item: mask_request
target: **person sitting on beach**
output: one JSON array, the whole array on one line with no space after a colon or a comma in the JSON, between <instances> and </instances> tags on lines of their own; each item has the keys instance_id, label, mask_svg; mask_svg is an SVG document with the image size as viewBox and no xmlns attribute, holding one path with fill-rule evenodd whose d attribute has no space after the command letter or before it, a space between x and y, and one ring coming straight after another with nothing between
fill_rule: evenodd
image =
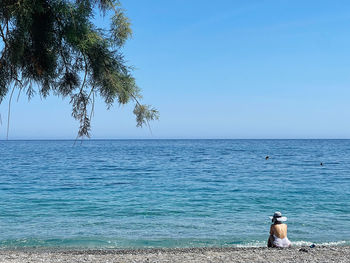
<instances>
[{"instance_id":1,"label":"person sitting on beach","mask_svg":"<svg viewBox=\"0 0 350 263\"><path fill-rule=\"evenodd\" d=\"M281 248L286 247L291 247L291 242L288 240L287 235L287 225L283 223L283 222L287 221L287 217L282 217L282 216L281 212L275 212L272 218L271 216L272 222L270 229L270 235L268 241L268 247L277 247Z\"/></svg>"}]
</instances>

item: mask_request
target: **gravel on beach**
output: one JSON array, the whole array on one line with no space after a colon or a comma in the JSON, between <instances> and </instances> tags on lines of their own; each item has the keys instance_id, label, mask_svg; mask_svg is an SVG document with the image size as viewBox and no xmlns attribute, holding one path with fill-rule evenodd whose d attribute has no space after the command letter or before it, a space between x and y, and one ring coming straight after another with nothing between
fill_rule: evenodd
<instances>
[{"instance_id":1,"label":"gravel on beach","mask_svg":"<svg viewBox=\"0 0 350 263\"><path fill-rule=\"evenodd\" d=\"M125 263L134 262L150 263L153 262L198 262L203 263L208 262L247 262L251 263L264 262L274 263L281 262L287 263L292 262L322 262L327 263L329 262L346 263L350 262L350 246L340 246L334 247L328 246L311 248L307 247L296 247L285 249L257 248L197 248L175 249L154 249L132 250L75 250L47 249L7 250L0 250L0 262L26 263L37 262L98 262L108 262L112 263L121 262Z\"/></svg>"}]
</instances>

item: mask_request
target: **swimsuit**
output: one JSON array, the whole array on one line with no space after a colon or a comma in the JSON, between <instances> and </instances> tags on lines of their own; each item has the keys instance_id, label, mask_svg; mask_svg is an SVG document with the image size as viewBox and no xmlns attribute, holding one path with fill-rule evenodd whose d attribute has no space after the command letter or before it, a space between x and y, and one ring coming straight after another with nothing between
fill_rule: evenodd
<instances>
[{"instance_id":1,"label":"swimsuit","mask_svg":"<svg viewBox=\"0 0 350 263\"><path fill-rule=\"evenodd\" d=\"M274 239L273 244L276 247L288 247L292 244L291 243L287 237L283 238L284 239L279 238L274 235L273 234Z\"/></svg>"}]
</instances>

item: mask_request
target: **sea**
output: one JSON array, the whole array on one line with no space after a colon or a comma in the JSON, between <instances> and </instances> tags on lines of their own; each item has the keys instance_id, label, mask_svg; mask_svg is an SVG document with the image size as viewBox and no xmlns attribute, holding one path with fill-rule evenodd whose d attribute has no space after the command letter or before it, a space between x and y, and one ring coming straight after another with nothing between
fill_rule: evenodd
<instances>
[{"instance_id":1,"label":"sea","mask_svg":"<svg viewBox=\"0 0 350 263\"><path fill-rule=\"evenodd\" d=\"M309 245L350 245L350 140L86 140L82 141L58 140L34 141L0 141L0 248L71 248L108 249L196 247L247 247L266 246L271 222L270 217L277 210L288 218L288 236L294 246Z\"/></svg>"}]
</instances>

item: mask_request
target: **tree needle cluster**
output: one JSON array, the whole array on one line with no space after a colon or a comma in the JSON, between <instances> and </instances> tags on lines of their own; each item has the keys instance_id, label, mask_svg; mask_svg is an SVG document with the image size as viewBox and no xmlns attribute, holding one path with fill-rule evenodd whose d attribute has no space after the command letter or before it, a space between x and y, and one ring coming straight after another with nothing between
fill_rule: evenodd
<instances>
[{"instance_id":1,"label":"tree needle cluster","mask_svg":"<svg viewBox=\"0 0 350 263\"><path fill-rule=\"evenodd\" d=\"M69 98L72 106L72 115L80 124L78 137L90 137L91 123L91 118L93 114L95 97L101 96L109 109L116 101L120 104L135 103L134 113L136 116L137 126L142 126L151 120L158 119L158 111L150 106L139 103L141 96L130 68L125 62L121 49L125 42L132 34L129 20L125 15L118 0L0 0L0 104L9 93L12 98L13 90L17 89L29 98L39 93L41 97L45 98L51 94ZM94 13L97 9L101 14L111 16L109 28L99 28L93 23Z\"/></svg>"}]
</instances>

